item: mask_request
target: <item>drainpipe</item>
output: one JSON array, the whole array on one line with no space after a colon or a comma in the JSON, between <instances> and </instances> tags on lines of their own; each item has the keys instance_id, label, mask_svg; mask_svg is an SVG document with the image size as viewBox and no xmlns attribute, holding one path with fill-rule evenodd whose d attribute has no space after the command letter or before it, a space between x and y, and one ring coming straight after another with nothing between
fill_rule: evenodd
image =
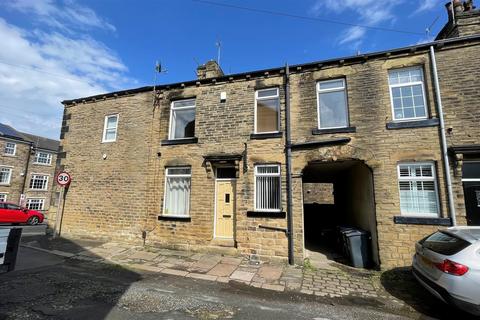
<instances>
[{"instance_id":1,"label":"drainpipe","mask_svg":"<svg viewBox=\"0 0 480 320\"><path fill-rule=\"evenodd\" d=\"M29 168L29 164L31 156L32 151L34 147L34 143L30 142L28 151L26 164L25 167L23 180L22 185L22 194L25 195L25 190L27 181L27 177Z\"/></svg>"},{"instance_id":2,"label":"drainpipe","mask_svg":"<svg viewBox=\"0 0 480 320\"><path fill-rule=\"evenodd\" d=\"M289 67L286 63L285 70L285 130L286 140L285 144L286 166L286 178L287 200L287 227L288 249L288 261L290 265L294 265L294 257L293 250L294 252L293 237L293 228L292 205L292 184L291 161L291 141L290 118L290 96L289 73Z\"/></svg>"},{"instance_id":3,"label":"drainpipe","mask_svg":"<svg viewBox=\"0 0 480 320\"><path fill-rule=\"evenodd\" d=\"M445 176L447 187L447 191L449 208L452 225L456 227L456 217L455 210L451 180L449 159L446 139L444 119L442 102L436 62L434 47L430 45L430 58L432 67L435 92L436 97L438 114L440 122L440 131L441 141L442 155L444 163Z\"/></svg>"}]
</instances>

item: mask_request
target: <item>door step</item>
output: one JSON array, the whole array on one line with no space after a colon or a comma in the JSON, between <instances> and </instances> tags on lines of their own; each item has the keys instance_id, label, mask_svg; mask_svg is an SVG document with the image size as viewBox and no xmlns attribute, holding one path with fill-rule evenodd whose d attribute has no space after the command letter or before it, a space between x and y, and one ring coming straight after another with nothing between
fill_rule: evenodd
<instances>
[{"instance_id":1,"label":"door step","mask_svg":"<svg viewBox=\"0 0 480 320\"><path fill-rule=\"evenodd\" d=\"M215 238L211 241L210 245L214 246L225 247L235 247L235 241L232 239L225 239Z\"/></svg>"}]
</instances>

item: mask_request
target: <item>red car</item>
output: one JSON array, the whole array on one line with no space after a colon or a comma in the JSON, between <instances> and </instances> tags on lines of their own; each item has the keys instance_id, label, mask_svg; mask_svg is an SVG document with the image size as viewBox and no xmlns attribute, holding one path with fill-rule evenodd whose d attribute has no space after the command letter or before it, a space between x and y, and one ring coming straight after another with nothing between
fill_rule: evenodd
<instances>
[{"instance_id":1,"label":"red car","mask_svg":"<svg viewBox=\"0 0 480 320\"><path fill-rule=\"evenodd\" d=\"M0 202L0 223L26 223L30 225L35 225L39 223L42 223L44 219L44 215L40 212L21 207L15 204L11 203L4 202Z\"/></svg>"}]
</instances>

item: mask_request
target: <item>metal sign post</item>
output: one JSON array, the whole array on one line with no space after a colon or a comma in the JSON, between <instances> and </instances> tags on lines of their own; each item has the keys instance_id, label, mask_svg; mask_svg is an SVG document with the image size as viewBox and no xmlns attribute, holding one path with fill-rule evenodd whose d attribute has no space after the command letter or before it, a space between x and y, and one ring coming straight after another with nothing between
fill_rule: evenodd
<instances>
[{"instance_id":1,"label":"metal sign post","mask_svg":"<svg viewBox=\"0 0 480 320\"><path fill-rule=\"evenodd\" d=\"M53 238L60 237L62 220L66 194L69 185L71 181L71 175L66 172L59 172L56 177L55 180L60 187L61 187L60 196L60 201L58 205L58 208L54 227Z\"/></svg>"}]
</instances>

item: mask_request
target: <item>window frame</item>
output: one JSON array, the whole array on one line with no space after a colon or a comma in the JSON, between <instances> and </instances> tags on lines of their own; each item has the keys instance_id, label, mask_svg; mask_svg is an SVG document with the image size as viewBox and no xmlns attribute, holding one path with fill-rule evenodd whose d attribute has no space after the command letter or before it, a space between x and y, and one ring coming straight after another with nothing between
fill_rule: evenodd
<instances>
[{"instance_id":1,"label":"window frame","mask_svg":"<svg viewBox=\"0 0 480 320\"><path fill-rule=\"evenodd\" d=\"M254 210L257 212L281 212L282 210L282 183L281 170L281 166L282 165L278 164L264 163L266 164L255 164L254 169ZM257 177L260 177L258 176L274 177L278 177L279 179L279 190L278 188L279 196L279 208L277 209L263 209L257 208ZM278 169L278 173L273 173L261 174L263 173L258 174L257 169L259 167L277 167Z\"/></svg>"},{"instance_id":2,"label":"window frame","mask_svg":"<svg viewBox=\"0 0 480 320\"><path fill-rule=\"evenodd\" d=\"M316 89L317 111L317 127L319 130L328 129L333 129L348 128L350 125L350 118L348 98L347 89L346 78L335 78L337 79L321 80L316 81ZM346 116L346 122L345 126L321 127L320 120L320 94L323 93L338 92L343 90L345 100ZM320 89L320 84L323 83L337 82L338 81L342 81L343 86L344 87L340 88Z\"/></svg>"},{"instance_id":3,"label":"window frame","mask_svg":"<svg viewBox=\"0 0 480 320\"><path fill-rule=\"evenodd\" d=\"M38 173L31 173L31 175L29 183L29 190L34 191L48 191L49 176L48 174ZM46 177L45 182L45 187L41 189L37 188L33 188L32 181L36 176L41 177L39 176Z\"/></svg>"},{"instance_id":4,"label":"window frame","mask_svg":"<svg viewBox=\"0 0 480 320\"><path fill-rule=\"evenodd\" d=\"M165 168L164 194L163 201L162 217L183 218L190 218L191 201L192 179L192 170L191 166L170 166ZM186 178L186 177L190 178L190 188L189 192L188 211L185 215L171 214L165 214L167 194L167 186L168 178L170 177L181 177ZM187 174L170 174L168 173L169 169L189 169L191 173Z\"/></svg>"},{"instance_id":5,"label":"window frame","mask_svg":"<svg viewBox=\"0 0 480 320\"><path fill-rule=\"evenodd\" d=\"M49 166L51 166L52 158L52 153L51 153L44 151L36 151L34 160L34 164ZM38 162L38 155L43 153L47 155L48 163L46 163Z\"/></svg>"},{"instance_id":6,"label":"window frame","mask_svg":"<svg viewBox=\"0 0 480 320\"><path fill-rule=\"evenodd\" d=\"M195 111L195 126L196 124L196 98L189 98L187 99L183 99L171 101L170 110L169 128L168 135L168 139L171 140L179 140L190 139L195 138L195 133L193 137L174 138L174 130L171 129L176 129L176 125L175 128L172 127L173 113L176 110L183 110L194 109ZM182 101L194 101L193 106L174 107L175 103L180 102Z\"/></svg>"},{"instance_id":7,"label":"window frame","mask_svg":"<svg viewBox=\"0 0 480 320\"><path fill-rule=\"evenodd\" d=\"M414 66L397 68L389 69L387 79L389 87L389 92L391 105L392 119L393 122L398 122L417 121L424 120L429 118L429 112L427 104L425 85L425 75L423 66L419 65L420 66ZM395 111L393 99L393 88L399 88L407 86L413 86L421 84L425 112L425 116L419 117L412 117L408 118L396 119L395 115ZM413 69L420 69L423 81L419 81L400 84L390 85L390 72L400 70L411 70ZM403 109L403 102L402 104L402 111Z\"/></svg>"},{"instance_id":8,"label":"window frame","mask_svg":"<svg viewBox=\"0 0 480 320\"><path fill-rule=\"evenodd\" d=\"M254 115L254 133L256 134L260 134L279 133L281 128L280 101L280 95L279 88L277 87L272 87L268 88L264 88L255 90L255 94ZM278 126L276 131L265 131L259 132L257 129L257 123L258 111L257 113L258 105L258 100L269 100L273 98L277 98L277 122ZM276 91L276 95L269 96L265 97L260 97L258 96L259 92L271 90L272 90L275 89Z\"/></svg>"},{"instance_id":9,"label":"window frame","mask_svg":"<svg viewBox=\"0 0 480 320\"><path fill-rule=\"evenodd\" d=\"M9 156L15 156L16 154L16 150L17 144L13 142L6 141L5 143L4 150L4 155ZM7 149L11 149L12 148L8 148L8 144L12 144L13 146L13 153L7 153Z\"/></svg>"},{"instance_id":10,"label":"window frame","mask_svg":"<svg viewBox=\"0 0 480 320\"><path fill-rule=\"evenodd\" d=\"M25 202L25 208L29 209L30 210L34 210L41 211L45 210L45 200L47 200L43 197L30 197L32 198L27 198ZM41 208L37 209L33 209L29 207L29 201L31 200L40 200L41 202Z\"/></svg>"},{"instance_id":11,"label":"window frame","mask_svg":"<svg viewBox=\"0 0 480 320\"><path fill-rule=\"evenodd\" d=\"M401 216L409 217L440 218L442 209L439 194L438 183L438 179L436 167L435 162L431 161L424 161L420 162L401 162L397 163L397 186L399 193L399 200L400 212ZM435 198L438 212L436 214L428 213L406 213L402 212L401 206L400 183L402 181L433 181L435 193L436 197ZM428 165L431 167L432 177L401 177L400 172L400 166L410 166L412 165Z\"/></svg>"},{"instance_id":12,"label":"window frame","mask_svg":"<svg viewBox=\"0 0 480 320\"><path fill-rule=\"evenodd\" d=\"M104 119L104 125L102 139L102 143L108 143L115 142L117 141L118 131L119 114L118 113L116 114L110 114L105 116ZM106 138L107 130L111 130L114 129L115 131L115 138L112 140L107 140ZM110 118L111 118L114 117L116 118L115 128L107 128L108 120Z\"/></svg>"},{"instance_id":13,"label":"window frame","mask_svg":"<svg viewBox=\"0 0 480 320\"><path fill-rule=\"evenodd\" d=\"M11 180L13 171L13 167L7 166L0 166L0 170L4 169L8 169L9 170L8 181L6 182L1 182L0 180L0 185L5 186L7 186L11 184Z\"/></svg>"}]
</instances>

